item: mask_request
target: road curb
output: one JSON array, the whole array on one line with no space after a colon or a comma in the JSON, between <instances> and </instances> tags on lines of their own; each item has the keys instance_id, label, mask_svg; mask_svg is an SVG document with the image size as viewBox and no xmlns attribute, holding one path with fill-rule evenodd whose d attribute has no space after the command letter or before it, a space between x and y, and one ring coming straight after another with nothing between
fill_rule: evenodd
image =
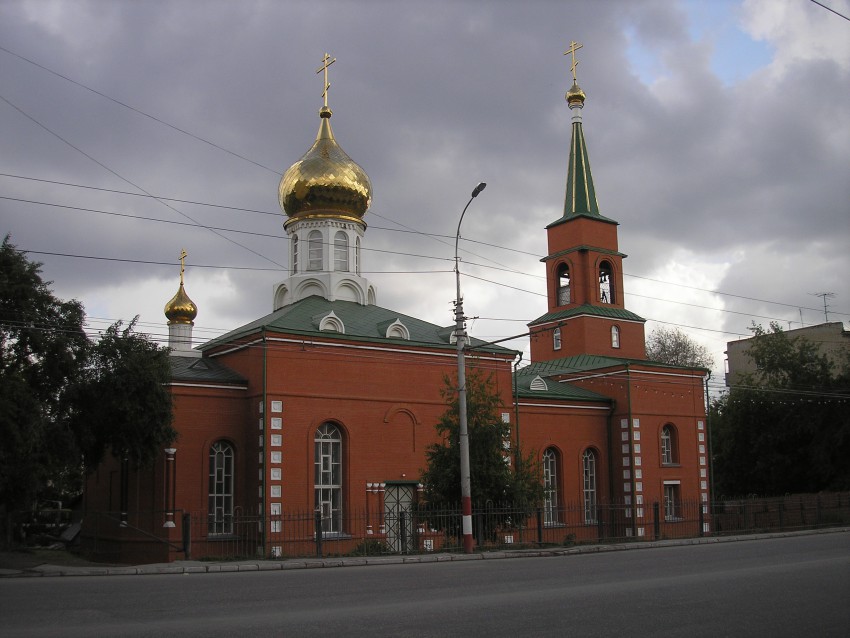
<instances>
[{"instance_id":1,"label":"road curb","mask_svg":"<svg viewBox=\"0 0 850 638\"><path fill-rule=\"evenodd\" d=\"M246 561L242 563L228 562L206 564L199 561L177 561L173 563L114 567L93 567L42 565L32 569L0 569L0 578L155 575L172 574L203 574L348 567L364 567L382 565L421 564L476 560L502 560L506 559L560 557L597 553L761 540L808 535L850 532L850 527L829 528L729 536L717 536L655 541L645 541L606 545L595 545L514 550L502 550L469 554L428 554L363 557L356 557Z\"/></svg>"}]
</instances>

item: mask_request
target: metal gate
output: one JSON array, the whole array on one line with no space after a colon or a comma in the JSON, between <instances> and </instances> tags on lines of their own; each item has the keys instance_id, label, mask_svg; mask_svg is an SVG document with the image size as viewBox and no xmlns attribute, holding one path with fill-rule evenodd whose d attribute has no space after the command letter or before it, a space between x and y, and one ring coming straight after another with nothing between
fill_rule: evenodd
<instances>
[{"instance_id":1,"label":"metal gate","mask_svg":"<svg viewBox=\"0 0 850 638\"><path fill-rule=\"evenodd\" d=\"M392 484L388 483L385 490L384 503L384 520L386 528L386 541L391 553L408 553L417 551L413 531L413 507L416 498L417 484Z\"/></svg>"}]
</instances>

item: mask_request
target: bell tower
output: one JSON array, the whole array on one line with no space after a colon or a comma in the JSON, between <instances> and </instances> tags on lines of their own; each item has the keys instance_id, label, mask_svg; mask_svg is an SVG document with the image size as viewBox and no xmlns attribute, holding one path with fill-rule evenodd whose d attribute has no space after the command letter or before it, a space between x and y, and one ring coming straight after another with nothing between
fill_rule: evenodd
<instances>
[{"instance_id":1,"label":"bell tower","mask_svg":"<svg viewBox=\"0 0 850 638\"><path fill-rule=\"evenodd\" d=\"M627 256L618 251L617 222L600 214L582 128L582 111L586 96L577 83L575 52L583 46L572 41L565 55L571 54L573 82L565 97L572 114L572 130L563 216L547 226L548 254L542 261L546 266L548 312L529 324L531 335L531 358L533 362L544 361L585 354L645 360L644 319L624 308L622 260Z\"/></svg>"}]
</instances>

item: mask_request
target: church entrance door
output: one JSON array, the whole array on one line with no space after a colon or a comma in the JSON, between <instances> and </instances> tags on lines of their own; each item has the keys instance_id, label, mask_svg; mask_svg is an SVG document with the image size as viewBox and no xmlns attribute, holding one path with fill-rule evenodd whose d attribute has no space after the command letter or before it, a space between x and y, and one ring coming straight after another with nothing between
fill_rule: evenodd
<instances>
[{"instance_id":1,"label":"church entrance door","mask_svg":"<svg viewBox=\"0 0 850 638\"><path fill-rule=\"evenodd\" d=\"M397 553L409 553L415 550L415 540L413 532L413 507L416 497L417 483L387 483L385 488L384 509L384 520L386 528L386 542L392 552Z\"/></svg>"}]
</instances>

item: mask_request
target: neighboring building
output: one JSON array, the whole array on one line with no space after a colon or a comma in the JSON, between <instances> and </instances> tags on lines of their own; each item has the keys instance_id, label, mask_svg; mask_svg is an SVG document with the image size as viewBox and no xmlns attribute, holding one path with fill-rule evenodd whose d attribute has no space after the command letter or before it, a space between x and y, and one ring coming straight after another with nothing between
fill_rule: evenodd
<instances>
[{"instance_id":1,"label":"neighboring building","mask_svg":"<svg viewBox=\"0 0 850 638\"><path fill-rule=\"evenodd\" d=\"M850 352L850 332L845 329L842 322L831 322L822 324L784 331L785 335L792 339L803 338L818 346L821 353L826 355L835 366L841 366ZM741 375L754 374L757 370L756 366L748 352L754 338L752 337L727 343L726 357L726 387L738 384Z\"/></svg>"},{"instance_id":2,"label":"neighboring building","mask_svg":"<svg viewBox=\"0 0 850 638\"><path fill-rule=\"evenodd\" d=\"M409 511L415 502L427 445L437 441L435 425L446 407L440 393L444 378L456 375L455 328L439 326L378 306L376 290L361 274L360 254L371 196L369 177L338 146L330 126L331 110L324 105L314 146L283 175L278 192L290 245L290 276L275 287L272 313L191 350L189 343L197 310L182 287L166 307L173 358L174 425L180 436L152 469L138 472L111 460L91 476L86 489L86 538L126 558L178 558L179 514L190 515L193 556L221 555L226 544L244 540L246 553L280 556L282 526L307 513L300 538L314 544L312 516L321 515L322 541L347 543L356 525L365 520L367 532L398 550L399 528L390 523L390 511ZM512 439L505 448L532 451L540 459L546 491L545 525L557 526L565 504L580 503L588 529L595 531L600 504L622 503L627 535L646 535L644 507L662 503L665 521L676 524L682 503L709 501L704 382L707 370L669 366L645 360L643 319L624 307L622 259L617 242L617 222L599 214L580 118L586 96L575 82L567 95L573 119L564 215L548 226L547 312L531 323L531 364L512 374L517 352L471 339L466 356L467 366L488 372L505 407L501 417L512 424ZM261 514L248 541L233 525L245 511ZM121 512L131 529L120 529L104 512ZM173 544L152 543L131 528L140 528Z\"/></svg>"}]
</instances>

